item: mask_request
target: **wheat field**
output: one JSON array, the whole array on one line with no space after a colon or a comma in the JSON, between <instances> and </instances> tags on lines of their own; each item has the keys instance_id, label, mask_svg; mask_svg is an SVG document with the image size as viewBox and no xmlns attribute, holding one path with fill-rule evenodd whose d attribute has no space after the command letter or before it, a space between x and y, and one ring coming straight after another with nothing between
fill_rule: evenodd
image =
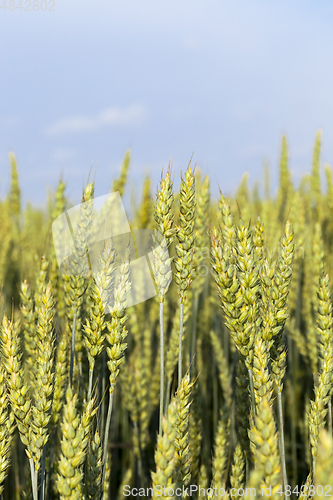
<instances>
[{"instance_id":1,"label":"wheat field","mask_svg":"<svg viewBox=\"0 0 333 500\"><path fill-rule=\"evenodd\" d=\"M279 185L276 195L272 195L267 167L262 194L258 183L251 190L245 173L234 196L226 194L221 185L219 199L212 200L210 179L191 163L178 177L171 164L167 165L157 186L147 177L130 221L131 229L150 230L155 296L129 306L133 251L117 252L116 238L107 238L99 248L97 272L84 268L89 251L94 183L88 182L82 193L81 213L74 231L74 247L65 267L59 267L52 230L53 222L71 207L62 179L43 211L29 204L22 210L18 167L14 153L10 153L11 189L0 203L0 499L5 500L33 499L110 500L126 498L203 498L248 499L259 495L275 499L288 498L332 497L333 478L332 394L333 390L333 317L331 291L333 239L333 173L329 165L322 167L320 159L321 131L315 137L310 174L304 175L298 187L293 184L286 136L282 138L279 165ZM130 171L130 152L126 152L118 178L110 180L110 192L124 196ZM146 293L144 277L137 293ZM112 295L112 307L107 311L104 306ZM180 190L176 192L173 185L180 180ZM322 186L322 169L327 179Z\"/></svg>"}]
</instances>

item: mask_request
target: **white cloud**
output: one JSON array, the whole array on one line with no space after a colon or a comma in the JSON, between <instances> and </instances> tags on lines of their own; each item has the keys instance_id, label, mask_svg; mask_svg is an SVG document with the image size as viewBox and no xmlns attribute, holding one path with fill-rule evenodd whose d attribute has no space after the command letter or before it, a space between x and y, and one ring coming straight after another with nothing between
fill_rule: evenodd
<instances>
[{"instance_id":1,"label":"white cloud","mask_svg":"<svg viewBox=\"0 0 333 500\"><path fill-rule=\"evenodd\" d=\"M121 126L136 125L142 122L145 116L145 108L141 105L135 105L124 108L110 107L105 109L97 115L93 116L77 116L67 117L57 121L50 125L46 130L46 135L59 135L65 133L77 133L94 131L109 126Z\"/></svg>"}]
</instances>

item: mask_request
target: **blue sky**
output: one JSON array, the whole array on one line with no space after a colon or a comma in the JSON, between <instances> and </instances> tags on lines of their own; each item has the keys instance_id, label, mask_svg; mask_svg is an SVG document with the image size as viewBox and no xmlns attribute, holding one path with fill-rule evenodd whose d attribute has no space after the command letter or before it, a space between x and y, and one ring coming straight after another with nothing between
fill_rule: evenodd
<instances>
[{"instance_id":1,"label":"blue sky","mask_svg":"<svg viewBox=\"0 0 333 500\"><path fill-rule=\"evenodd\" d=\"M154 192L162 170L172 158L176 185L193 152L193 162L211 176L212 194L217 196L217 182L225 193L234 193L244 172L250 172L250 184L263 178L263 163L266 158L271 166L273 190L277 185L277 172L281 135L286 133L290 149L290 165L295 183L309 170L315 133L320 127L323 131L322 162L333 164L333 57L332 2L248 0L235 1L161 0L81 1L55 0L55 12L0 10L0 193L3 197L9 185L8 151L14 151L18 159L23 198L39 205L45 203L47 188L55 188L62 173L67 185L67 194L76 204L91 169L96 181L96 195L106 194L119 170L120 163L126 149L131 148L130 190L141 185L144 175L151 172Z\"/></svg>"}]
</instances>

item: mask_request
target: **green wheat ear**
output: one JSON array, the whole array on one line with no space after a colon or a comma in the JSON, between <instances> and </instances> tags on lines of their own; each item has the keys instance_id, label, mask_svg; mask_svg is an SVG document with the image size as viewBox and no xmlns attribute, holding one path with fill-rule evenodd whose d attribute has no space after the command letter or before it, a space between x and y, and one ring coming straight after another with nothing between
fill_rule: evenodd
<instances>
[{"instance_id":1,"label":"green wheat ear","mask_svg":"<svg viewBox=\"0 0 333 500\"><path fill-rule=\"evenodd\" d=\"M145 229L151 227L153 220L153 206L154 202L151 193L151 180L149 176L147 176L144 181L143 188L143 192L141 204L138 211L137 215L138 223L141 229Z\"/></svg>"},{"instance_id":2,"label":"green wheat ear","mask_svg":"<svg viewBox=\"0 0 333 500\"><path fill-rule=\"evenodd\" d=\"M31 421L31 415L30 411L31 405L31 401L28 393L29 389L24 380L24 370L21 363L22 355L20 351L19 340L19 322L14 322L10 321L4 316L1 328L1 347L2 361L5 371L6 377L6 381L9 391L9 398L19 433L21 441L25 445L27 454L30 460L32 456L30 448L29 432Z\"/></svg>"},{"instance_id":3,"label":"green wheat ear","mask_svg":"<svg viewBox=\"0 0 333 500\"><path fill-rule=\"evenodd\" d=\"M288 209L293 192L293 187L291 179L291 175L288 164L289 158L287 139L284 135L282 138L281 150L280 163L280 182L277 201L278 213L280 222L284 222L287 209Z\"/></svg>"},{"instance_id":4,"label":"green wheat ear","mask_svg":"<svg viewBox=\"0 0 333 500\"><path fill-rule=\"evenodd\" d=\"M263 482L266 487L272 486L272 496L275 496L277 491L281 484L281 471L280 460L278 452L278 437L276 431L276 426L273 414L273 408L265 396L260 402L257 414L249 432L249 436L252 446L254 457L255 467Z\"/></svg>"},{"instance_id":5,"label":"green wheat ear","mask_svg":"<svg viewBox=\"0 0 333 500\"><path fill-rule=\"evenodd\" d=\"M230 477L230 481L231 487L236 489L238 492L239 488L244 488L245 482L245 459L243 451L241 445L237 443L234 451L233 458L233 462ZM237 499L240 498L238 495L233 498Z\"/></svg>"},{"instance_id":6,"label":"green wheat ear","mask_svg":"<svg viewBox=\"0 0 333 500\"><path fill-rule=\"evenodd\" d=\"M56 360L55 365L54 384L54 388L52 408L52 424L53 428L56 428L59 421L64 402L64 398L66 389L66 382L68 379L67 354L68 350L69 340L66 334L67 333L64 329L60 334L60 336L56 350Z\"/></svg>"},{"instance_id":7,"label":"green wheat ear","mask_svg":"<svg viewBox=\"0 0 333 500\"><path fill-rule=\"evenodd\" d=\"M202 292L206 279L206 275L199 272L200 266L203 266L206 262L210 255L210 239L208 229L210 202L210 186L209 177L205 176L203 183L198 185L198 190L196 207L195 226L195 247L193 264L195 269L194 292L197 296Z\"/></svg>"},{"instance_id":8,"label":"green wheat ear","mask_svg":"<svg viewBox=\"0 0 333 500\"><path fill-rule=\"evenodd\" d=\"M3 484L8 474L11 461L11 446L15 427L14 420L14 416L10 410L6 385L5 380L5 374L3 366L0 364L0 495L2 495L4 488Z\"/></svg>"},{"instance_id":9,"label":"green wheat ear","mask_svg":"<svg viewBox=\"0 0 333 500\"><path fill-rule=\"evenodd\" d=\"M189 165L185 173L185 177L182 176L180 191L180 201L179 226L177 226L177 234L178 244L175 245L177 257L174 261L175 271L173 276L178 287L180 302L180 318L181 316L179 335L178 377L178 387L182 379L182 349L184 302L185 302L186 292L191 284L194 276L193 260L194 254L194 247L195 233L194 229L196 200L195 195L195 175Z\"/></svg>"},{"instance_id":10,"label":"green wheat ear","mask_svg":"<svg viewBox=\"0 0 333 500\"><path fill-rule=\"evenodd\" d=\"M214 454L212 462L212 488L218 488L216 489L224 488L226 483L226 474L230 451L230 417L222 412L221 412L219 420L215 437L215 443Z\"/></svg>"},{"instance_id":11,"label":"green wheat ear","mask_svg":"<svg viewBox=\"0 0 333 500\"><path fill-rule=\"evenodd\" d=\"M253 379L255 396L256 406L260 405L261 399L265 397L270 401L272 398L273 386L269 369L269 365L270 359L268 346L266 341L265 341L257 335L255 340L254 347L253 374Z\"/></svg>"},{"instance_id":12,"label":"green wheat ear","mask_svg":"<svg viewBox=\"0 0 333 500\"><path fill-rule=\"evenodd\" d=\"M255 248L250 228L245 225L241 219L236 229L235 244L235 250L227 244L223 252L221 236L216 228L212 231L211 240L212 244L211 253L215 280L217 285L226 326L230 332L235 345L239 352L244 358L249 375L250 388L251 392L252 413L255 414L255 400L252 370L253 366L254 344L260 320L259 312L260 294L260 287L258 261L255 254Z\"/></svg>"},{"instance_id":13,"label":"green wheat ear","mask_svg":"<svg viewBox=\"0 0 333 500\"><path fill-rule=\"evenodd\" d=\"M220 191L220 196L218 204L219 208L222 218L222 233L224 244L230 249L234 248L233 247L236 235L236 228L233 216L232 216L229 204L228 204L226 199Z\"/></svg>"},{"instance_id":14,"label":"green wheat ear","mask_svg":"<svg viewBox=\"0 0 333 500\"><path fill-rule=\"evenodd\" d=\"M183 484L186 486L190 484L191 476L191 461L189 437L189 420L191 400L190 401L193 384L190 380L189 375L186 375L182 380L177 392L177 433L175 439L175 477L178 488Z\"/></svg>"},{"instance_id":15,"label":"green wheat ear","mask_svg":"<svg viewBox=\"0 0 333 500\"><path fill-rule=\"evenodd\" d=\"M173 184L171 179L170 165L164 178L161 178L160 185L160 189L157 189L156 202L154 217L156 225L152 237L156 246L153 250L154 260L152 264L154 279L159 294L160 302L164 302L164 297L169 287L171 276L170 264L174 258L169 258L168 247L172 244L174 237L174 230L173 223L174 219L173 208L174 197L173 192Z\"/></svg>"},{"instance_id":16,"label":"green wheat ear","mask_svg":"<svg viewBox=\"0 0 333 500\"><path fill-rule=\"evenodd\" d=\"M25 355L24 362L29 376L29 380L33 387L34 382L34 376L33 376L35 367L34 363L34 359L36 355L36 347L35 324L35 315L32 294L28 282L25 280L21 285L20 295L21 299L20 309L23 319L22 323L23 329L24 345Z\"/></svg>"},{"instance_id":17,"label":"green wheat ear","mask_svg":"<svg viewBox=\"0 0 333 500\"><path fill-rule=\"evenodd\" d=\"M19 181L16 157L14 153L10 151L9 157L11 168L11 184L9 196L9 200L10 214L14 219L17 225L19 224L19 219L21 211L21 193L19 185Z\"/></svg>"},{"instance_id":18,"label":"green wheat ear","mask_svg":"<svg viewBox=\"0 0 333 500\"><path fill-rule=\"evenodd\" d=\"M318 451L318 443L320 431L324 425L327 412L327 404L331 397L333 386L333 353L333 319L331 295L328 275L324 275L320 278L318 297L317 324L317 333L321 341L322 364L318 382L315 386L315 399L310 401L309 422L311 451L313 464L313 471L315 474L316 464L316 459Z\"/></svg>"},{"instance_id":19,"label":"green wheat ear","mask_svg":"<svg viewBox=\"0 0 333 500\"><path fill-rule=\"evenodd\" d=\"M258 318L259 280L258 269L255 263L253 239L250 230L240 220L237 230L237 276L239 284L239 292L236 301L239 305L240 310L239 323L242 324L242 329L238 329L236 340L236 345L245 358L245 362L248 369L252 369L253 357L253 349L255 337L256 323Z\"/></svg>"},{"instance_id":20,"label":"green wheat ear","mask_svg":"<svg viewBox=\"0 0 333 500\"><path fill-rule=\"evenodd\" d=\"M105 311L109 303L114 282L115 262L115 252L109 240L105 240L103 247L99 255L97 272L95 274L91 288L91 294L90 296L91 302L87 312L86 322L83 328L83 336L88 358L89 366L89 376L88 399L90 399L92 392L94 367L96 358L100 355L104 347L106 323L105 318Z\"/></svg>"},{"instance_id":21,"label":"green wheat ear","mask_svg":"<svg viewBox=\"0 0 333 500\"><path fill-rule=\"evenodd\" d=\"M68 499L77 499L82 498L83 492L83 467L86 457L89 434L91 423L96 411L93 407L94 402L91 400L87 403L81 416L80 416L77 409L77 396L69 386L66 392L66 401L63 418L61 425L61 455L58 466L59 471L57 477L57 487L61 500Z\"/></svg>"},{"instance_id":22,"label":"green wheat ear","mask_svg":"<svg viewBox=\"0 0 333 500\"><path fill-rule=\"evenodd\" d=\"M51 290L51 285L49 282L45 287L40 300L40 304L37 311L37 356L36 363L37 367L36 372L34 399L32 410L31 432L30 436L31 446L35 463L35 467L36 473L40 469L43 448L47 443L49 435L48 425L51 419L52 394L54 387L54 375L53 371L54 359L54 327L53 323L54 315L54 302Z\"/></svg>"},{"instance_id":23,"label":"green wheat ear","mask_svg":"<svg viewBox=\"0 0 333 500\"><path fill-rule=\"evenodd\" d=\"M152 479L152 484L154 493L153 498L156 499L161 496L156 494L156 486L175 489L176 483L172 480L175 470L176 463L175 458L175 441L177 433L177 422L178 418L177 403L174 398L168 406L167 416L163 417L163 422L162 424L163 432L157 436L157 444L155 452L155 457L156 471L151 473ZM170 500L173 498L163 494L162 498L166 498Z\"/></svg>"},{"instance_id":24,"label":"green wheat ear","mask_svg":"<svg viewBox=\"0 0 333 500\"><path fill-rule=\"evenodd\" d=\"M120 177L113 182L112 191L116 192L117 190L120 194L120 196L123 196L127 180L128 172L129 167L131 158L131 153L129 149L125 154L121 167Z\"/></svg>"},{"instance_id":25,"label":"green wheat ear","mask_svg":"<svg viewBox=\"0 0 333 500\"><path fill-rule=\"evenodd\" d=\"M316 135L313 153L312 164L312 168L310 180L311 194L311 205L313 220L320 220L322 216L321 195L320 167L321 141L322 130L319 130Z\"/></svg>"}]
</instances>

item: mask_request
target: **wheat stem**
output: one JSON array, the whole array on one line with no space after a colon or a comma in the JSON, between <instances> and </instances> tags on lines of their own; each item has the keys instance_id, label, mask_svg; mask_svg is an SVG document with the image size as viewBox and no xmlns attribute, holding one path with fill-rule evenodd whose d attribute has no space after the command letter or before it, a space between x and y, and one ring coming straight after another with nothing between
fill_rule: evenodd
<instances>
[{"instance_id":1,"label":"wheat stem","mask_svg":"<svg viewBox=\"0 0 333 500\"><path fill-rule=\"evenodd\" d=\"M75 337L77 313L77 309L75 307L74 309L73 320L73 324L71 342L71 349L70 368L70 388L72 388L73 384L73 375L74 365L75 345Z\"/></svg>"},{"instance_id":2,"label":"wheat stem","mask_svg":"<svg viewBox=\"0 0 333 500\"><path fill-rule=\"evenodd\" d=\"M108 443L109 433L111 421L113 405L113 398L114 392L112 386L112 393L110 390L109 399L108 412L105 427L104 443L103 450L103 466L102 473L101 494L101 499L103 494L104 489L104 485L106 473L107 459L107 453Z\"/></svg>"},{"instance_id":3,"label":"wheat stem","mask_svg":"<svg viewBox=\"0 0 333 500\"><path fill-rule=\"evenodd\" d=\"M170 393L172 380L170 379L168 379L167 384L165 400L164 413L165 415L167 412L167 410L169 405L170 399Z\"/></svg>"},{"instance_id":4,"label":"wheat stem","mask_svg":"<svg viewBox=\"0 0 333 500\"><path fill-rule=\"evenodd\" d=\"M178 388L179 388L182 378L182 345L183 329L184 313L183 292L181 292L180 303L180 318L179 339L179 344L178 365Z\"/></svg>"},{"instance_id":5,"label":"wheat stem","mask_svg":"<svg viewBox=\"0 0 333 500\"><path fill-rule=\"evenodd\" d=\"M193 365L193 360L195 355L196 345L197 323L197 317L198 309L199 297L195 289L194 288L193 292L194 298L193 296L193 301L192 322L192 337L190 355L190 376L192 371Z\"/></svg>"},{"instance_id":6,"label":"wheat stem","mask_svg":"<svg viewBox=\"0 0 333 500\"><path fill-rule=\"evenodd\" d=\"M249 380L250 389L251 401L251 405L253 416L257 415L256 414L255 399L254 385L253 380L253 373L252 368L248 368Z\"/></svg>"},{"instance_id":7,"label":"wheat stem","mask_svg":"<svg viewBox=\"0 0 333 500\"><path fill-rule=\"evenodd\" d=\"M278 410L279 426L280 448L280 453L282 469L284 487L285 489L288 484L287 472L286 465L285 449L284 436L284 424L283 419L282 396L282 392L278 391Z\"/></svg>"},{"instance_id":8,"label":"wheat stem","mask_svg":"<svg viewBox=\"0 0 333 500\"><path fill-rule=\"evenodd\" d=\"M331 399L328 404L328 431L331 438L332 436L332 404Z\"/></svg>"},{"instance_id":9,"label":"wheat stem","mask_svg":"<svg viewBox=\"0 0 333 500\"><path fill-rule=\"evenodd\" d=\"M36 475L35 474L35 469L34 462L33 458L30 458L29 460L31 475L31 482L32 486L33 500L38 500L38 495L37 486L35 480Z\"/></svg>"},{"instance_id":10,"label":"wheat stem","mask_svg":"<svg viewBox=\"0 0 333 500\"><path fill-rule=\"evenodd\" d=\"M89 370L89 379L88 392L87 399L89 400L91 398L92 390L93 380L94 366L94 362L90 365Z\"/></svg>"},{"instance_id":11,"label":"wheat stem","mask_svg":"<svg viewBox=\"0 0 333 500\"><path fill-rule=\"evenodd\" d=\"M41 479L40 492L40 500L44 500L45 498L45 481L46 477L45 472L46 451L46 446L45 444L43 448L42 461Z\"/></svg>"},{"instance_id":12,"label":"wheat stem","mask_svg":"<svg viewBox=\"0 0 333 500\"><path fill-rule=\"evenodd\" d=\"M164 403L164 340L163 317L163 300L160 303L160 314L159 318L160 324L160 398L159 431L160 436L162 432L163 405Z\"/></svg>"}]
</instances>

